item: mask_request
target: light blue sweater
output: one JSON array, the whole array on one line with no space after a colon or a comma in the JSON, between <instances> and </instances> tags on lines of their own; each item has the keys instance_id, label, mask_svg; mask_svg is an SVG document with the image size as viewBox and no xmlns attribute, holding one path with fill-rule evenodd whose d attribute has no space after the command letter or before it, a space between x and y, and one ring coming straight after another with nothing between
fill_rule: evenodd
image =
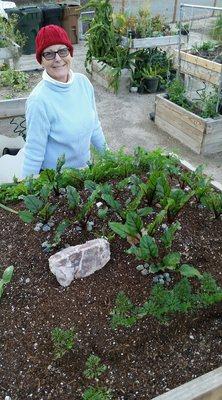
<instances>
[{"instance_id":1,"label":"light blue sweater","mask_svg":"<svg viewBox=\"0 0 222 400\"><path fill-rule=\"evenodd\" d=\"M39 173L40 169L50 168L55 169L58 157L65 153L66 162L64 166L69 167L79 168L86 167L90 159L90 143L99 151L103 151L106 146L106 142L101 127L96 110L93 87L87 77L82 74L76 73L71 73L72 80L66 84L61 83L57 81L44 79L34 88L27 101L26 106L26 116L27 134L24 152L23 177Z\"/></svg>"}]
</instances>

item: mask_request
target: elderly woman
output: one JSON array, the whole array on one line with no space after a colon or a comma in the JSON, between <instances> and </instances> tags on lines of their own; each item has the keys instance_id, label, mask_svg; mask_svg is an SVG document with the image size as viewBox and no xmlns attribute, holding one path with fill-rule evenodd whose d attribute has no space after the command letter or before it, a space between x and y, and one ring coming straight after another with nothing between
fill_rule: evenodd
<instances>
[{"instance_id":1,"label":"elderly woman","mask_svg":"<svg viewBox=\"0 0 222 400\"><path fill-rule=\"evenodd\" d=\"M44 70L41 82L34 88L29 97L26 104L26 119L27 133L26 142L24 150L23 177L33 174L37 174L43 169L50 168L55 169L58 157L64 154L66 160L65 167L78 168L86 167L90 159L90 145L92 144L97 150L102 152L107 146L99 120L96 109L93 87L87 77L79 73L73 73L71 69L71 65L73 53L73 47L64 29L55 25L49 25L40 29L36 37L36 59L43 66Z\"/></svg>"}]
</instances>

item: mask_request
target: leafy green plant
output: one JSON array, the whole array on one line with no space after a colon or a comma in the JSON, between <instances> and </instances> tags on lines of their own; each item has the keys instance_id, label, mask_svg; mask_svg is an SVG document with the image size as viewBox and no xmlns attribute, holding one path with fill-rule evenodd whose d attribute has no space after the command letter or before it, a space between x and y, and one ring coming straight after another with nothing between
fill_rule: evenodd
<instances>
[{"instance_id":1,"label":"leafy green plant","mask_svg":"<svg viewBox=\"0 0 222 400\"><path fill-rule=\"evenodd\" d=\"M40 175L41 179L50 186L56 196L60 196L60 192L59 189L64 186L63 185L63 169L65 162L65 154L63 154L58 158L55 170L49 169L45 169Z\"/></svg>"},{"instance_id":2,"label":"leafy green plant","mask_svg":"<svg viewBox=\"0 0 222 400\"><path fill-rule=\"evenodd\" d=\"M219 114L217 110L218 96L218 95L215 90L213 93L208 93L205 91L204 90L200 96L200 98L197 102L198 107L199 106L201 110L200 115L203 118L214 118Z\"/></svg>"},{"instance_id":3,"label":"leafy green plant","mask_svg":"<svg viewBox=\"0 0 222 400\"><path fill-rule=\"evenodd\" d=\"M181 32L182 35L187 35L189 34L189 30L190 28L189 23L181 24L183 23L177 23L176 26L179 30L178 33Z\"/></svg>"},{"instance_id":4,"label":"leafy green plant","mask_svg":"<svg viewBox=\"0 0 222 400\"><path fill-rule=\"evenodd\" d=\"M137 319L137 316L135 311L135 307L131 301L125 294L124 292L119 292L117 295L115 302L115 308L111 311L110 315L112 316L111 323L112 328L114 329L118 326L130 327L131 326L136 323Z\"/></svg>"},{"instance_id":5,"label":"leafy green plant","mask_svg":"<svg viewBox=\"0 0 222 400\"><path fill-rule=\"evenodd\" d=\"M89 387L88 390L87 388L83 394L83 400L111 400L113 397L110 389L105 388Z\"/></svg>"},{"instance_id":6,"label":"leafy green plant","mask_svg":"<svg viewBox=\"0 0 222 400\"><path fill-rule=\"evenodd\" d=\"M122 238L126 238L129 237L130 239L129 238L130 242L133 239L138 241L138 240L141 236L141 231L143 227L143 223L141 217L134 211L130 211L132 212L127 212L126 216L126 220L125 224L124 224L117 222L109 222L109 227Z\"/></svg>"},{"instance_id":7,"label":"leafy green plant","mask_svg":"<svg viewBox=\"0 0 222 400\"><path fill-rule=\"evenodd\" d=\"M202 277L198 270L194 267L190 265L186 264L181 264L181 256L179 252L174 252L163 255L161 259L159 258L160 250L155 239L149 235L145 234L141 238L138 246L133 245L130 249L127 250L127 253L132 254L139 260L146 262L148 267L148 271L151 273L155 273L161 271L170 270L179 272L183 276L191 277L195 276L199 278ZM167 241L164 233L163 238L164 236L163 243L167 249L172 246L172 242L174 238L173 232L175 231L176 227L174 226L168 236Z\"/></svg>"},{"instance_id":8,"label":"leafy green plant","mask_svg":"<svg viewBox=\"0 0 222 400\"><path fill-rule=\"evenodd\" d=\"M79 205L80 201L80 196L78 192L75 187L68 185L66 189L67 195L68 204L70 209L74 209Z\"/></svg>"},{"instance_id":9,"label":"leafy green plant","mask_svg":"<svg viewBox=\"0 0 222 400\"><path fill-rule=\"evenodd\" d=\"M177 189L173 188L175 189L171 189L169 196L160 201L162 202L161 203L167 212L167 218L169 223L173 222L178 214L193 196L195 192L191 191L187 193L185 192L181 189Z\"/></svg>"},{"instance_id":10,"label":"leafy green plant","mask_svg":"<svg viewBox=\"0 0 222 400\"><path fill-rule=\"evenodd\" d=\"M125 69L132 70L135 60L135 54L131 52L129 48L127 47L125 48L118 45L117 45L113 51L113 53L106 56L105 60L104 60L108 65L112 67L109 71L109 75L110 79L109 86L114 89L114 93L118 93L119 88L119 84L122 71L122 69Z\"/></svg>"},{"instance_id":11,"label":"leafy green plant","mask_svg":"<svg viewBox=\"0 0 222 400\"><path fill-rule=\"evenodd\" d=\"M106 371L107 368L108 367L103 364L101 364L101 361L99 357L93 354L91 354L88 358L86 362L86 368L84 371L84 376L89 379L94 379L97 381L98 381L100 376Z\"/></svg>"},{"instance_id":12,"label":"leafy green plant","mask_svg":"<svg viewBox=\"0 0 222 400\"><path fill-rule=\"evenodd\" d=\"M89 0L86 5L81 8L82 11L88 9L93 9L95 12L94 17L88 30L85 38L87 46L87 51L85 63L86 68L89 72L88 66L91 64L93 57L101 61L105 61L107 56L109 56L115 53L115 48L118 44L118 37L115 31L112 18L112 7L109 0Z\"/></svg>"},{"instance_id":13,"label":"leafy green plant","mask_svg":"<svg viewBox=\"0 0 222 400\"><path fill-rule=\"evenodd\" d=\"M112 317L111 321L111 325L114 329L120 326L129 327L135 324L136 321L149 315L153 316L162 323L166 322L168 318L176 313L186 313L210 306L222 300L222 289L217 284L214 278L210 274L204 273L200 281L200 286L195 292L187 277L182 278L172 289L168 289L160 284L156 284L152 290L150 296L143 306L139 307L134 306L124 293L118 294L116 300L115 306L111 313ZM121 304L130 304L129 308L125 309Z\"/></svg>"},{"instance_id":14,"label":"leafy green plant","mask_svg":"<svg viewBox=\"0 0 222 400\"><path fill-rule=\"evenodd\" d=\"M159 72L157 68L156 67L148 66L148 67L143 69L142 72L142 77L146 79L146 78L150 79L148 78L161 78L161 75L160 77Z\"/></svg>"},{"instance_id":15,"label":"leafy green plant","mask_svg":"<svg viewBox=\"0 0 222 400\"><path fill-rule=\"evenodd\" d=\"M57 327L53 329L52 328L51 335L53 345L53 349L54 359L58 359L64 356L64 354L73 349L75 341L76 334L73 329L71 329L65 330Z\"/></svg>"},{"instance_id":16,"label":"leafy green plant","mask_svg":"<svg viewBox=\"0 0 222 400\"><path fill-rule=\"evenodd\" d=\"M165 51L157 48L148 49L138 50L135 54L135 59L134 68L132 74L132 80L136 86L143 85L144 81L144 74L147 76L153 75L157 75L160 79L162 84L167 81L171 71L173 67L172 64L172 57L168 55Z\"/></svg>"},{"instance_id":17,"label":"leafy green plant","mask_svg":"<svg viewBox=\"0 0 222 400\"><path fill-rule=\"evenodd\" d=\"M18 22L18 18L16 15L12 15L8 20L0 16L0 30L1 34L4 39L4 43L2 47L11 47L15 43L22 47L23 47L26 41L26 39L25 35L20 32L17 27Z\"/></svg>"},{"instance_id":18,"label":"leafy green plant","mask_svg":"<svg viewBox=\"0 0 222 400\"><path fill-rule=\"evenodd\" d=\"M0 77L0 86L9 87L16 91L24 91L28 90L28 76L24 72L11 69L7 69L7 70L1 72Z\"/></svg>"},{"instance_id":19,"label":"leafy green plant","mask_svg":"<svg viewBox=\"0 0 222 400\"><path fill-rule=\"evenodd\" d=\"M65 231L70 225L71 223L68 219L64 219L64 220L60 222L56 229L55 234L52 241L51 247L56 247L61 242L61 238Z\"/></svg>"},{"instance_id":20,"label":"leafy green plant","mask_svg":"<svg viewBox=\"0 0 222 400\"><path fill-rule=\"evenodd\" d=\"M193 53L197 53L201 51L208 52L213 51L215 49L215 45L216 45L214 42L210 41L204 41L203 43L199 45L200 44L196 44L192 46L191 50Z\"/></svg>"},{"instance_id":21,"label":"leafy green plant","mask_svg":"<svg viewBox=\"0 0 222 400\"><path fill-rule=\"evenodd\" d=\"M48 185L44 185L40 191L39 197L32 195L22 196L26 209L18 212L19 217L26 223L30 223L34 220L37 215L42 222L47 222L54 213L57 208L57 207L56 203L55 205L51 204L48 200L49 194L50 196L51 189Z\"/></svg>"},{"instance_id":22,"label":"leafy green plant","mask_svg":"<svg viewBox=\"0 0 222 400\"><path fill-rule=\"evenodd\" d=\"M12 266L8 266L4 271L1 279L0 280L0 300L4 290L5 286L9 283L10 283L14 272L14 267Z\"/></svg>"},{"instance_id":23,"label":"leafy green plant","mask_svg":"<svg viewBox=\"0 0 222 400\"><path fill-rule=\"evenodd\" d=\"M186 94L186 90L184 85L182 81L178 79L175 79L167 85L167 91L169 98L169 100L176 104L177 104L182 107L186 108L188 107L187 100L185 94Z\"/></svg>"},{"instance_id":24,"label":"leafy green plant","mask_svg":"<svg viewBox=\"0 0 222 400\"><path fill-rule=\"evenodd\" d=\"M185 185L188 185L191 189L195 191L194 195L199 202L201 198L201 197L212 192L211 179L211 178L203 174L203 166L201 165L194 170L196 171L189 172L191 171L185 172L183 170L180 176L180 180L181 188L184 189Z\"/></svg>"},{"instance_id":25,"label":"leafy green plant","mask_svg":"<svg viewBox=\"0 0 222 400\"><path fill-rule=\"evenodd\" d=\"M83 226L85 229L87 226L87 221L88 221L92 211L92 209L99 195L100 190L100 186L98 184L95 190L94 190L88 198L86 202L81 205L81 210L77 213L76 217L76 221L80 222Z\"/></svg>"},{"instance_id":26,"label":"leafy green plant","mask_svg":"<svg viewBox=\"0 0 222 400\"><path fill-rule=\"evenodd\" d=\"M167 85L167 91L169 100L182 107L189 111L193 112L203 118L215 118L218 114L217 108L218 100L218 95L216 91L208 93L206 89L198 91L199 98L192 101L188 101L186 97L186 90L184 84L181 80L175 79Z\"/></svg>"},{"instance_id":27,"label":"leafy green plant","mask_svg":"<svg viewBox=\"0 0 222 400\"><path fill-rule=\"evenodd\" d=\"M106 372L107 368L107 366L101 363L101 359L97 356L93 354L91 354L88 358L86 362L86 367L84 371L84 376L88 379L95 380L96 382L96 386L94 387L91 386L84 391L83 398L85 400L110 400L113 398L111 390L105 387L100 387L99 384L99 380L100 376Z\"/></svg>"},{"instance_id":28,"label":"leafy green plant","mask_svg":"<svg viewBox=\"0 0 222 400\"><path fill-rule=\"evenodd\" d=\"M222 40L222 13L220 12L211 31L211 35L213 39L218 40L221 44Z\"/></svg>"},{"instance_id":29,"label":"leafy green plant","mask_svg":"<svg viewBox=\"0 0 222 400\"><path fill-rule=\"evenodd\" d=\"M214 214L215 219L218 219L222 214L222 194L214 192L215 193L212 193L206 194L201 197L201 203Z\"/></svg>"},{"instance_id":30,"label":"leafy green plant","mask_svg":"<svg viewBox=\"0 0 222 400\"><path fill-rule=\"evenodd\" d=\"M181 230L181 224L177 221L173 223L168 227L167 228L164 233L161 237L161 240L165 248L167 249L172 247L172 245L175 235L178 230Z\"/></svg>"}]
</instances>

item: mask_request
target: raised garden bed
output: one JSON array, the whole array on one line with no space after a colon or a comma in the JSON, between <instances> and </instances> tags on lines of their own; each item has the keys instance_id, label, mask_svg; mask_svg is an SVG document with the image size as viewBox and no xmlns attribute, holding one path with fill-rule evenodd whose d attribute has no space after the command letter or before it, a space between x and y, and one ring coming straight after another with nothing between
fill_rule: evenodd
<instances>
[{"instance_id":1,"label":"raised garden bed","mask_svg":"<svg viewBox=\"0 0 222 400\"><path fill-rule=\"evenodd\" d=\"M12 61L13 68L16 68L20 56L19 51L20 46L19 46L15 44L13 47L10 47L0 48L0 64L6 64L10 65L10 61Z\"/></svg>"},{"instance_id":2,"label":"raised garden bed","mask_svg":"<svg viewBox=\"0 0 222 400\"><path fill-rule=\"evenodd\" d=\"M219 86L221 83L222 64L219 63L212 60L209 60L198 55L194 55L184 51L180 51L180 56L181 60L180 71L182 74L186 74L210 83L214 85ZM174 59L175 67L178 67L178 50L173 50L175 51L175 55Z\"/></svg>"},{"instance_id":3,"label":"raised garden bed","mask_svg":"<svg viewBox=\"0 0 222 400\"><path fill-rule=\"evenodd\" d=\"M168 36L161 36L153 37L139 38L131 39L126 37L122 37L122 44L125 46L129 46L134 49L148 48L161 47L176 45L178 46L179 42L179 35L170 35ZM186 39L182 39L182 43L186 43Z\"/></svg>"},{"instance_id":4,"label":"raised garden bed","mask_svg":"<svg viewBox=\"0 0 222 400\"><path fill-rule=\"evenodd\" d=\"M177 399L184 400L221 400L222 396L222 369L221 367L217 369L191 381L177 388L157 397L152 400L179 400Z\"/></svg>"},{"instance_id":5,"label":"raised garden bed","mask_svg":"<svg viewBox=\"0 0 222 400\"><path fill-rule=\"evenodd\" d=\"M96 60L92 60L91 69L92 75L92 79L99 84L104 87L108 90L114 93L115 91L112 85L113 77L112 72L113 74L114 68L102 62ZM128 93L130 85L131 71L127 69L122 69L121 74L121 76L119 80L119 86L118 93L121 94Z\"/></svg>"},{"instance_id":6,"label":"raised garden bed","mask_svg":"<svg viewBox=\"0 0 222 400\"><path fill-rule=\"evenodd\" d=\"M149 297L155 274L142 274L135 269L140 263L133 254L125 253L130 246L129 242L118 235L112 239L113 232L107 227L110 221L120 221L117 202L111 204L106 196L98 196L88 216L89 225L84 218L76 224L76 211L67 207L66 193L63 189L59 195L50 195L50 202L58 206L53 218L54 226L47 232L34 230L38 217L30 224L24 224L17 215L0 208L1 234L0 264L5 267L12 263L15 267L14 278L6 287L1 301L2 315L0 322L1 335L0 352L1 375L0 396L8 396L16 400L32 397L38 400L45 398L73 400L83 399L83 392L91 382L83 374L87 357L92 353L97 354L108 368L99 380L99 384L111 388L114 400L150 399L221 366L221 303L186 314L174 313L163 325L152 315L139 319L135 325L129 328L111 328L111 315L118 292L123 291L140 308ZM222 285L221 264L222 255L221 236L222 218L214 219L213 214L197 200L198 173L189 175L188 171L181 169L178 162L157 152L148 154L137 150L135 158L121 155L109 157L88 170L76 172L66 171L62 174L42 173L40 180L32 180L9 187L1 187L0 201L16 210L24 210L23 202L10 203L9 199L23 194L39 192L40 187L49 180L58 189L69 184L76 186L83 202L79 210L89 197L93 186L88 184L88 189L83 188L83 180L106 181L112 186L112 194L124 211L128 199L134 200L140 189L135 173L147 185L158 166L174 189L181 187L188 194L195 191L176 217L182 228L177 231L172 250L181 253L183 262L196 266L200 273L208 272L214 276L220 286ZM71 222L54 251L69 245L75 245L103 235L109 238L111 246L111 260L103 269L84 279L76 280L67 288L61 288L49 270L48 259L52 253L43 252L42 242L52 241L59 222L65 218ZM57 360L53 359L53 345L50 332L56 327L67 329L74 328L77 335L73 349ZM144 198L137 208L153 205L153 213L143 219L144 223L150 223L160 211L160 198L150 203ZM202 397L190 397L184 397L184 389L177 398L166 393L161 399L190 400L195 399L210 400L208 389L206 385ZM170 270L170 281L163 286L171 290L181 277L179 272ZM170 225L165 219L159 226L157 237ZM108 207L108 213L98 216L98 201L102 202L101 208ZM211 383L215 390L215 399L220 400L220 394L210 374ZM199 279L191 278L193 290L198 290ZM132 176L118 187L118 182L127 176ZM220 377L220 371L214 371L214 376Z\"/></svg>"},{"instance_id":7,"label":"raised garden bed","mask_svg":"<svg viewBox=\"0 0 222 400\"><path fill-rule=\"evenodd\" d=\"M205 119L181 107L170 101L162 95L157 95L155 102L155 122L158 127L162 129L170 135L180 141L181 143L190 148L197 154L213 154L222 151L222 117L220 116L214 119L209 118Z\"/></svg>"}]
</instances>

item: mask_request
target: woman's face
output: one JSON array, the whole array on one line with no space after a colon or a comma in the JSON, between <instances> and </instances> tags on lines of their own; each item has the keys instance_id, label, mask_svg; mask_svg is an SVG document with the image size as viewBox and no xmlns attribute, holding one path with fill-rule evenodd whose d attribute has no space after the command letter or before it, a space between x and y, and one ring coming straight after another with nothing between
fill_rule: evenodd
<instances>
[{"instance_id":1,"label":"woman's face","mask_svg":"<svg viewBox=\"0 0 222 400\"><path fill-rule=\"evenodd\" d=\"M59 45L54 45L50 46L45 49L44 50L42 54L42 60L41 64L46 71L50 77L60 82L64 82L65 84L68 80L68 77L71 66L72 58L70 54L69 52L67 56L63 57L62 57L57 53L55 54L55 58L51 60L46 60L48 59L44 58L48 56L48 53L55 52L56 52L61 49L67 49L66 45L61 44L57 44Z\"/></svg>"}]
</instances>

